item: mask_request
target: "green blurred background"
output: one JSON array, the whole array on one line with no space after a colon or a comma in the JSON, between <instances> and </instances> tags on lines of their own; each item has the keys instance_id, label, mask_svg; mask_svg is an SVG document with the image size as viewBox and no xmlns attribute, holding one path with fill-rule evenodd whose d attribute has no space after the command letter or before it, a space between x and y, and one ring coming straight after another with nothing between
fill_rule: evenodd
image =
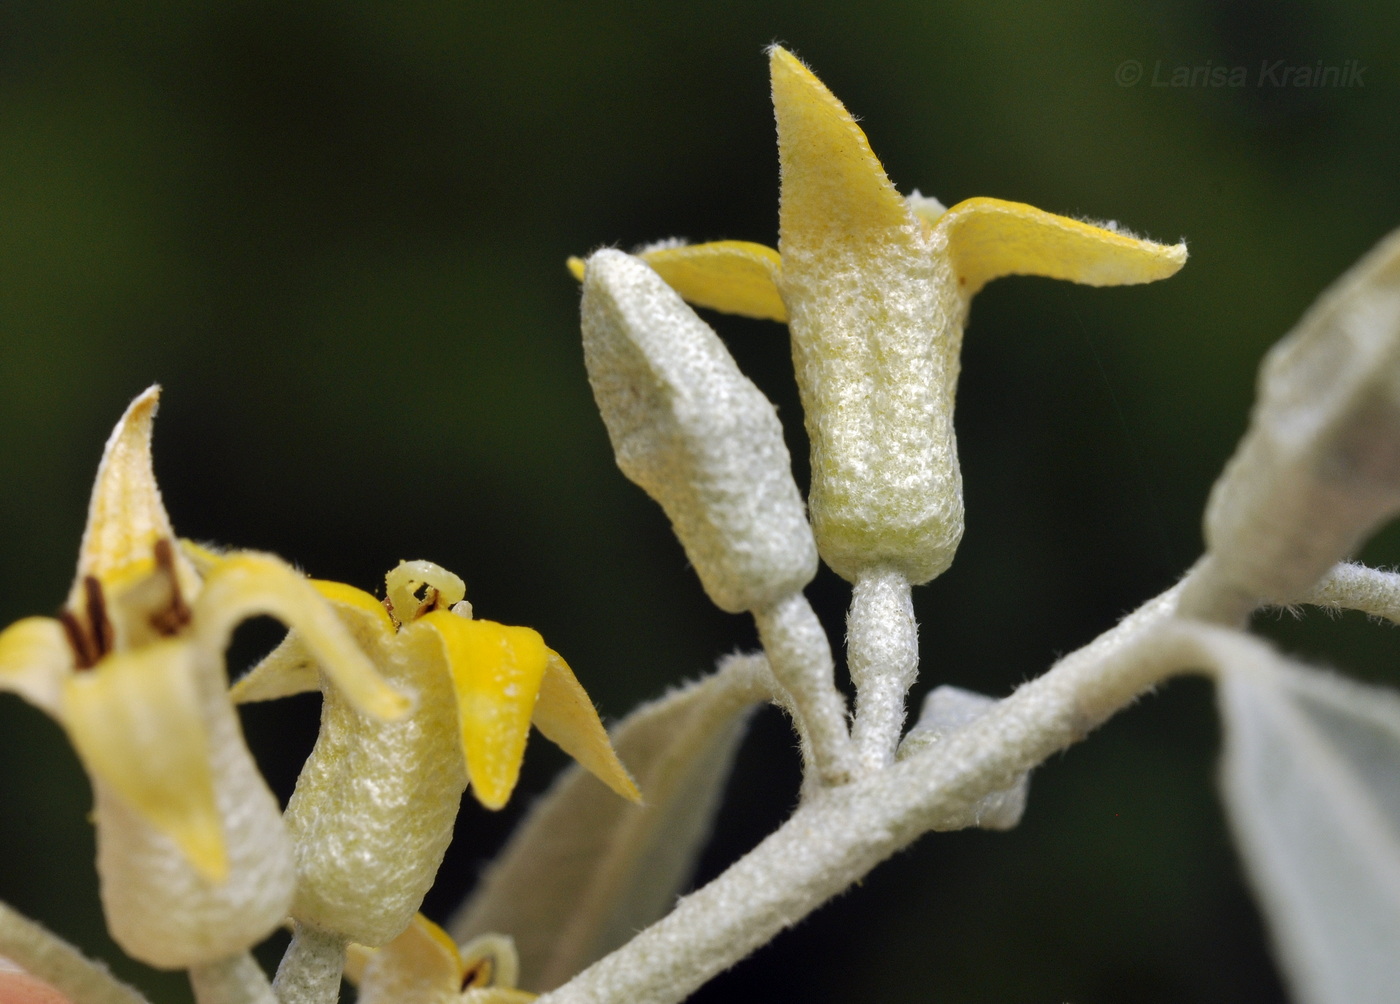
<instances>
[{"instance_id":1,"label":"green blurred background","mask_svg":"<svg viewBox=\"0 0 1400 1004\"><path fill-rule=\"evenodd\" d=\"M953 570L918 592L924 667L918 694L943 681L1002 695L1172 581L1200 552L1200 506L1245 423L1258 358L1327 284L1400 220L1399 44L1388 4L1297 2L867 3L130 3L0 1L0 622L54 610L66 592L100 445L128 400L154 380L166 387L155 452L168 506L182 535L280 552L314 574L376 589L398 559L428 557L463 574L479 615L537 627L567 657L610 719L754 639L750 624L709 607L658 509L616 471L584 377L566 254L672 236L776 240L777 169L762 47L777 39L797 50L860 118L895 183L953 201L984 194L1119 222L1160 239L1188 238L1192 259L1180 276L1152 287L1094 290L1034 279L1004 279L977 297L967 341L958 422L969 522ZM697 1001L1278 1001L1283 995L1214 794L1218 726L1207 684L1174 682L1035 774L1027 817L1015 832L933 835L701 992ZM0 695L0 897L49 924L167 1002L186 999L183 979L125 962L101 931L85 779L55 725L11 695ZM711 876L780 821L796 797L796 756L782 720L767 712L747 745L702 873ZM563 758L536 741L516 804L497 816L468 803L428 913L442 920ZM1262 616L1260 626L1292 650L1372 679L1394 679L1400 642L1389 628L1312 616L1300 623ZM743 366L780 406L803 480L805 446L782 328L712 317ZM317 701L310 696L246 713L250 739L284 798L314 737ZM1363 67L1362 86L1295 89L1259 81L1261 66L1344 65ZM1162 87L1176 67L1246 69L1243 87ZM846 588L825 571L809 593L837 638ZM278 636L258 621L239 632L230 666L237 672ZM1400 534L1385 533L1365 551L1372 562L1400 561Z\"/></svg>"}]
</instances>

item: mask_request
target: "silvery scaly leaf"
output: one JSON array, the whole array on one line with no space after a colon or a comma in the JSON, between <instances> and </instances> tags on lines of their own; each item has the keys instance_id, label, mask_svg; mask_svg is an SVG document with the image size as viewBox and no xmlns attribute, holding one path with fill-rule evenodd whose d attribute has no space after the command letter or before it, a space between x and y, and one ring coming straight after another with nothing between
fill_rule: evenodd
<instances>
[{"instance_id":1,"label":"silvery scaly leaf","mask_svg":"<svg viewBox=\"0 0 1400 1004\"><path fill-rule=\"evenodd\" d=\"M1249 429L1212 492L1205 516L1206 540L1217 572L1228 585L1251 598L1293 603L1336 562L1347 555L1386 518L1400 508L1400 230L1388 236L1317 300L1292 332L1269 352L1261 368L1257 400Z\"/></svg>"},{"instance_id":2,"label":"silvery scaly leaf","mask_svg":"<svg viewBox=\"0 0 1400 1004\"><path fill-rule=\"evenodd\" d=\"M897 758L901 760L921 753L978 719L999 702L994 698L953 686L944 685L935 689L925 697L919 719L900 745ZM1018 824L1024 811L1028 790L1029 774L1022 774L1013 786L992 793L979 800L968 812L942 820L934 829L942 831L974 827L1007 831Z\"/></svg>"},{"instance_id":3,"label":"silvery scaly leaf","mask_svg":"<svg viewBox=\"0 0 1400 1004\"><path fill-rule=\"evenodd\" d=\"M1263 905L1284 968L1299 1000L1315 1004L1364 1004L1394 1001L1400 982L1400 693L1296 666L1276 657L1223 669L1218 690L1226 729L1222 776L1225 799L1246 866Z\"/></svg>"},{"instance_id":4,"label":"silvery scaly leaf","mask_svg":"<svg viewBox=\"0 0 1400 1004\"><path fill-rule=\"evenodd\" d=\"M801 590L816 573L817 552L774 407L740 371L721 341L646 262L622 252L602 249L587 260L581 305L583 344L590 383L622 472L661 504L712 602L732 614L766 607Z\"/></svg>"},{"instance_id":5,"label":"silvery scaly leaf","mask_svg":"<svg viewBox=\"0 0 1400 1004\"><path fill-rule=\"evenodd\" d=\"M669 911L688 879L706 839L751 709L772 695L771 679L763 656L735 656L723 661L716 674L636 709L611 734L617 753L630 767L646 801L641 806L618 799L592 776L574 767L567 770L530 812L477 889L447 926L459 943L490 931L512 935L519 953L521 986L538 992L553 989Z\"/></svg>"}]
</instances>

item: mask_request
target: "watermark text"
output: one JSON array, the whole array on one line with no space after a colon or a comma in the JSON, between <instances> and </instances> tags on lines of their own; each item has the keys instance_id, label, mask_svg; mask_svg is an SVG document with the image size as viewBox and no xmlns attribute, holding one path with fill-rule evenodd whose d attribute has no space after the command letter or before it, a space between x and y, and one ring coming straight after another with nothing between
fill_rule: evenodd
<instances>
[{"instance_id":1,"label":"watermark text","mask_svg":"<svg viewBox=\"0 0 1400 1004\"><path fill-rule=\"evenodd\" d=\"M1142 60L1128 59L1118 65L1114 74L1115 82L1122 88L1134 87L1141 83L1154 88L1327 88L1331 89L1364 88L1367 68L1355 59L1332 62L1296 63L1285 60L1262 60L1256 65L1218 63L1210 60L1197 63L1172 63L1156 59L1149 68Z\"/></svg>"}]
</instances>

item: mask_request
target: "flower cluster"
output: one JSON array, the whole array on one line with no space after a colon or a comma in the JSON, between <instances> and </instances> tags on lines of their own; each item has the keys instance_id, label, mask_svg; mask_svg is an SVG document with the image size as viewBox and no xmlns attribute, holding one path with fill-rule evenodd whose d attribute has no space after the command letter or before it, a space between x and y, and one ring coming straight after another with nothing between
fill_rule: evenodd
<instances>
[{"instance_id":1,"label":"flower cluster","mask_svg":"<svg viewBox=\"0 0 1400 1004\"><path fill-rule=\"evenodd\" d=\"M571 669L533 630L474 619L462 579L427 561L404 562L388 575L385 600L342 583L315 581L270 554L212 550L175 536L153 474L151 437L160 389L153 387L132 402L107 443L95 484L74 585L57 618L27 617L0 633L0 687L20 694L61 723L93 781L102 902L111 934L129 955L157 967L189 969L201 998L225 998L230 984L258 983L248 952L291 916L297 927L279 995L286 1000L334 999L347 946L392 946L410 929L450 840L461 796L468 785L486 808L501 808L514 789L531 722L628 800L640 796ZM324 692L323 726L285 814L262 778L242 737L234 702L276 698L306 690ZM222 657L235 625L254 615L272 615L292 629L284 642L230 690Z\"/></svg>"}]
</instances>

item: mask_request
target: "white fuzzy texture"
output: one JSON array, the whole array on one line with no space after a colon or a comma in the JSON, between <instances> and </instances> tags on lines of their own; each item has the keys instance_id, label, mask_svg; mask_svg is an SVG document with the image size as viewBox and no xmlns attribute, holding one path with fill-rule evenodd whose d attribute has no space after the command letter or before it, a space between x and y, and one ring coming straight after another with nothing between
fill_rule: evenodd
<instances>
[{"instance_id":1,"label":"white fuzzy texture","mask_svg":"<svg viewBox=\"0 0 1400 1004\"><path fill-rule=\"evenodd\" d=\"M208 656L196 669L217 803L229 856L229 877L224 883L214 883L198 872L170 837L154 828L106 786L95 778L98 858L101 897L110 934L128 955L160 968L185 968L230 957L263 940L287 915L296 882L291 843L282 822L280 806L263 779L245 743L237 717L225 691L222 659Z\"/></svg>"},{"instance_id":2,"label":"white fuzzy texture","mask_svg":"<svg viewBox=\"0 0 1400 1004\"><path fill-rule=\"evenodd\" d=\"M717 336L650 267L638 259L615 250L601 250L589 258L583 290L582 313L583 344L590 381L621 470L663 506L711 601L728 612L754 611L802 589L816 572L816 550L774 407L740 371Z\"/></svg>"},{"instance_id":3,"label":"white fuzzy texture","mask_svg":"<svg viewBox=\"0 0 1400 1004\"><path fill-rule=\"evenodd\" d=\"M803 781L831 785L847 782L857 771L854 748L847 730L846 700L834 686L834 666L828 638L806 598L800 593L793 593L777 603L754 611L756 624L774 676L781 689L779 699L791 713L800 736L807 769Z\"/></svg>"},{"instance_id":4,"label":"white fuzzy texture","mask_svg":"<svg viewBox=\"0 0 1400 1004\"><path fill-rule=\"evenodd\" d=\"M952 419L966 304L946 255L936 254L911 214L907 227L877 249L836 245L807 247L784 238L782 291L789 308L794 360L812 446L812 515L824 561L851 582L862 568L886 563L900 569L912 583L923 583L949 566L963 531L962 486Z\"/></svg>"},{"instance_id":5,"label":"white fuzzy texture","mask_svg":"<svg viewBox=\"0 0 1400 1004\"><path fill-rule=\"evenodd\" d=\"M850 784L814 792L780 829L706 887L683 899L668 916L542 1000L540 1004L673 1004L798 920L923 833L970 817L986 795L1012 787L1028 769L1075 741L1157 681L1186 667L1213 667L1234 656L1236 647L1260 644L1224 629L1174 623L1177 588L1149 603L1092 644L1070 656L971 723L925 751Z\"/></svg>"},{"instance_id":6,"label":"white fuzzy texture","mask_svg":"<svg viewBox=\"0 0 1400 1004\"><path fill-rule=\"evenodd\" d=\"M995 698L945 684L926 695L919 719L899 747L898 758L903 759L916 755L933 744L944 741L958 730L966 728L998 704ZM1022 774L1011 787L991 793L976 803L966 817L949 819L937 829L960 829L971 826L1005 831L1016 826L1024 812L1029 784L1029 774Z\"/></svg>"},{"instance_id":7,"label":"white fuzzy texture","mask_svg":"<svg viewBox=\"0 0 1400 1004\"><path fill-rule=\"evenodd\" d=\"M917 675L919 663L918 628L913 609L910 585L902 572L890 567L864 568L856 578L847 624L847 659L850 675L857 688L856 718L851 732L863 770L878 769L892 762L905 717L905 697Z\"/></svg>"},{"instance_id":8,"label":"white fuzzy texture","mask_svg":"<svg viewBox=\"0 0 1400 1004\"><path fill-rule=\"evenodd\" d=\"M197 1004L282 1004L274 994L265 974L249 953L243 952L222 960L192 967L189 974L192 987Z\"/></svg>"},{"instance_id":9,"label":"white fuzzy texture","mask_svg":"<svg viewBox=\"0 0 1400 1004\"><path fill-rule=\"evenodd\" d=\"M1297 602L1336 561L1345 557L1388 516L1400 508L1400 233L1389 235L1318 300L1289 335L1270 351L1260 371L1258 396L1249 430L1211 494L1205 517L1206 538L1214 566L1212 594L1234 590L1247 598L1283 603ZM1197 602L1193 596L1184 601L1193 610Z\"/></svg>"},{"instance_id":10,"label":"white fuzzy texture","mask_svg":"<svg viewBox=\"0 0 1400 1004\"><path fill-rule=\"evenodd\" d=\"M1396 949L1400 944L1400 696L1390 689L1370 687L1343 678L1290 665L1278 657L1235 665L1221 680L1219 695L1227 732L1221 778L1234 829L1298 1000L1310 1004L1383 1004L1397 999Z\"/></svg>"},{"instance_id":11,"label":"white fuzzy texture","mask_svg":"<svg viewBox=\"0 0 1400 1004\"><path fill-rule=\"evenodd\" d=\"M413 649L382 645L366 633L360 643L378 646L376 662L392 684L419 695L414 714L386 723L358 712L334 686L324 686L321 727L286 811L286 823L295 842L298 888L291 914L300 922L370 947L386 944L406 928L432 884L450 839L467 778L460 742L456 700L438 652L425 650L440 643L434 631L414 634Z\"/></svg>"},{"instance_id":12,"label":"white fuzzy texture","mask_svg":"<svg viewBox=\"0 0 1400 1004\"><path fill-rule=\"evenodd\" d=\"M280 964L272 985L272 989L280 1004L337 1004L346 958L346 940L340 936L297 925L291 942Z\"/></svg>"},{"instance_id":13,"label":"white fuzzy texture","mask_svg":"<svg viewBox=\"0 0 1400 1004\"><path fill-rule=\"evenodd\" d=\"M1400 624L1400 574L1380 570L1357 564L1344 563L1336 566L1323 577L1304 598L1305 602L1329 608L1355 610Z\"/></svg>"},{"instance_id":14,"label":"white fuzzy texture","mask_svg":"<svg viewBox=\"0 0 1400 1004\"><path fill-rule=\"evenodd\" d=\"M953 404L967 303L947 252L948 236L915 214L923 199L907 202L891 185L862 132L840 102L790 54L776 47L769 52L781 174L780 226L781 294L787 307L795 370L811 444L812 478L809 500L821 558L849 582L865 567L889 564L917 584L935 577L950 565L963 529L962 487L953 432Z\"/></svg>"}]
</instances>

